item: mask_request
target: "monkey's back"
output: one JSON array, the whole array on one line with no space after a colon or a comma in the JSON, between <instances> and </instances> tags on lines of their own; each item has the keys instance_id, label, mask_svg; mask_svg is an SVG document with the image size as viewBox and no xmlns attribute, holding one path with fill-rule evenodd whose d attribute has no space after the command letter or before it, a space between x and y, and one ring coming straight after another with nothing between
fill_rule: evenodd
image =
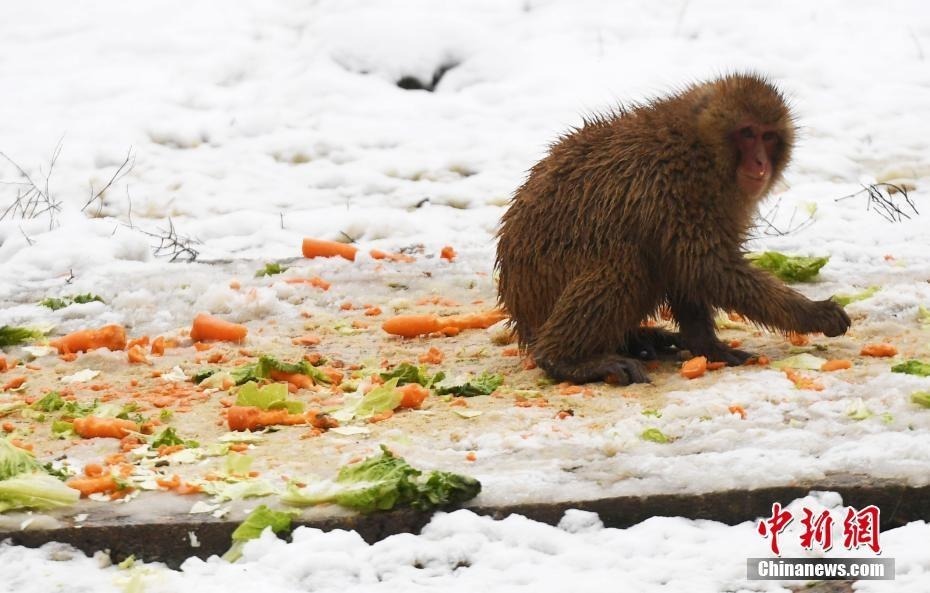
<instances>
[{"instance_id":1,"label":"monkey's back","mask_svg":"<svg viewBox=\"0 0 930 593\"><path fill-rule=\"evenodd\" d=\"M668 227L669 203L682 197L674 195L680 178L691 174L680 165L688 162L680 147L689 143L689 122L677 116L672 100L591 120L553 144L547 156L533 167L525 183L516 192L498 233L497 265L499 272L499 299L509 313L521 345L528 345L564 290L576 276L597 264L624 261L630 256L650 258L646 244L661 249L656 243L672 242L674 232Z\"/></svg>"}]
</instances>

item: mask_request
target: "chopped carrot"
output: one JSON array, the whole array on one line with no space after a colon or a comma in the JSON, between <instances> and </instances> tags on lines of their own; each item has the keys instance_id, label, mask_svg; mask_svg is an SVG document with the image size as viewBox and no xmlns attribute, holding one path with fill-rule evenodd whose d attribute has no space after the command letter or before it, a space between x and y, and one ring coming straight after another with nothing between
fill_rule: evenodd
<instances>
[{"instance_id":1,"label":"chopped carrot","mask_svg":"<svg viewBox=\"0 0 930 593\"><path fill-rule=\"evenodd\" d=\"M728 346L731 348L739 348L742 344L741 340L737 339L733 339L729 341Z\"/></svg>"},{"instance_id":2,"label":"chopped carrot","mask_svg":"<svg viewBox=\"0 0 930 593\"><path fill-rule=\"evenodd\" d=\"M351 261L354 261L358 250L355 246L348 244L331 241L308 238L304 238L302 244L302 250L303 256L307 258L324 257L331 257L338 256Z\"/></svg>"},{"instance_id":3,"label":"chopped carrot","mask_svg":"<svg viewBox=\"0 0 930 593\"><path fill-rule=\"evenodd\" d=\"M125 328L114 324L95 329L80 330L50 341L51 346L57 348L59 352L65 354L93 350L99 348L107 348L114 351L125 349L127 342Z\"/></svg>"},{"instance_id":4,"label":"chopped carrot","mask_svg":"<svg viewBox=\"0 0 930 593\"><path fill-rule=\"evenodd\" d=\"M721 361L715 362L708 362L706 365L707 370L712 371L718 370L726 367L728 363Z\"/></svg>"},{"instance_id":5,"label":"chopped carrot","mask_svg":"<svg viewBox=\"0 0 930 593\"><path fill-rule=\"evenodd\" d=\"M514 357L519 356L519 347L509 347L503 349L501 353L503 357Z\"/></svg>"},{"instance_id":6,"label":"chopped carrot","mask_svg":"<svg viewBox=\"0 0 930 593\"><path fill-rule=\"evenodd\" d=\"M299 373L287 373L277 370L272 369L270 372L270 377L275 381L279 381L286 382L298 388L308 389L314 386L313 379L307 375Z\"/></svg>"},{"instance_id":7,"label":"chopped carrot","mask_svg":"<svg viewBox=\"0 0 930 593\"><path fill-rule=\"evenodd\" d=\"M896 355L898 351L894 345L887 343L875 343L873 344L867 344L861 349L860 354L864 356L879 357L891 357Z\"/></svg>"},{"instance_id":8,"label":"chopped carrot","mask_svg":"<svg viewBox=\"0 0 930 593\"><path fill-rule=\"evenodd\" d=\"M389 318L382 325L383 330L388 333L408 338L440 332L450 335L456 335L460 330L469 329L485 329L506 317L500 310L495 309L486 312L467 315L460 315L440 317L432 314L402 315ZM449 333L445 330L455 330Z\"/></svg>"},{"instance_id":9,"label":"chopped carrot","mask_svg":"<svg viewBox=\"0 0 930 593\"><path fill-rule=\"evenodd\" d=\"M197 352L202 352L210 349L214 346L211 343L201 342L197 341L199 342L194 342L193 346Z\"/></svg>"},{"instance_id":10,"label":"chopped carrot","mask_svg":"<svg viewBox=\"0 0 930 593\"><path fill-rule=\"evenodd\" d=\"M429 390L422 386L416 383L409 383L398 388L403 395L403 399L398 407L405 408L419 409L423 402L429 394Z\"/></svg>"},{"instance_id":11,"label":"chopped carrot","mask_svg":"<svg viewBox=\"0 0 930 593\"><path fill-rule=\"evenodd\" d=\"M415 261L415 258L409 255L401 253L389 253L376 249L372 249L369 253L372 258L378 260L384 260L403 263L410 263Z\"/></svg>"},{"instance_id":12,"label":"chopped carrot","mask_svg":"<svg viewBox=\"0 0 930 593\"><path fill-rule=\"evenodd\" d=\"M28 379L24 376L18 376L20 377L15 377L4 383L2 387L0 387L0 391L7 391L17 389L23 385Z\"/></svg>"},{"instance_id":13,"label":"chopped carrot","mask_svg":"<svg viewBox=\"0 0 930 593\"><path fill-rule=\"evenodd\" d=\"M374 306L376 307L371 307L365 310L364 314L367 316L375 316L379 315L383 312L382 311L380 307Z\"/></svg>"},{"instance_id":14,"label":"chopped carrot","mask_svg":"<svg viewBox=\"0 0 930 593\"><path fill-rule=\"evenodd\" d=\"M194 318L190 335L191 339L195 341L213 340L220 341L240 342L244 340L248 331L244 325L229 322L205 313L200 313Z\"/></svg>"},{"instance_id":15,"label":"chopped carrot","mask_svg":"<svg viewBox=\"0 0 930 593\"><path fill-rule=\"evenodd\" d=\"M741 405L735 404L728 407L728 411L732 414L738 414L742 419L746 419L747 415L746 411Z\"/></svg>"},{"instance_id":16,"label":"chopped carrot","mask_svg":"<svg viewBox=\"0 0 930 593\"><path fill-rule=\"evenodd\" d=\"M9 422L4 422L2 425L2 430L5 432L12 432L15 430L15 426L13 423Z\"/></svg>"},{"instance_id":17,"label":"chopped carrot","mask_svg":"<svg viewBox=\"0 0 930 593\"><path fill-rule=\"evenodd\" d=\"M321 341L320 336L310 335L306 335L298 337L292 339L292 344L296 345L309 346L318 345Z\"/></svg>"},{"instance_id":18,"label":"chopped carrot","mask_svg":"<svg viewBox=\"0 0 930 593\"><path fill-rule=\"evenodd\" d=\"M705 356L698 356L684 362L680 370L680 374L685 378L692 379L703 376L707 370L708 362Z\"/></svg>"},{"instance_id":19,"label":"chopped carrot","mask_svg":"<svg viewBox=\"0 0 930 593\"><path fill-rule=\"evenodd\" d=\"M337 427L339 426L339 422L334 418L328 414L316 411L311 411L307 413L307 419L314 428L324 430Z\"/></svg>"},{"instance_id":20,"label":"chopped carrot","mask_svg":"<svg viewBox=\"0 0 930 593\"><path fill-rule=\"evenodd\" d=\"M98 477L104 474L104 468L100 464L94 463L88 463L84 468L84 472L85 476L90 477Z\"/></svg>"},{"instance_id":21,"label":"chopped carrot","mask_svg":"<svg viewBox=\"0 0 930 593\"><path fill-rule=\"evenodd\" d=\"M127 344L127 348L131 348L135 346L148 346L150 342L150 339L148 335L143 336L135 339L129 340Z\"/></svg>"},{"instance_id":22,"label":"chopped carrot","mask_svg":"<svg viewBox=\"0 0 930 593\"><path fill-rule=\"evenodd\" d=\"M470 462L473 462L477 460L477 456L475 452L473 451L469 451L466 455L466 460Z\"/></svg>"},{"instance_id":23,"label":"chopped carrot","mask_svg":"<svg viewBox=\"0 0 930 593\"><path fill-rule=\"evenodd\" d=\"M419 356L417 360L421 363L432 364L438 364L442 363L444 356L441 350L432 345L426 353Z\"/></svg>"},{"instance_id":24,"label":"chopped carrot","mask_svg":"<svg viewBox=\"0 0 930 593\"><path fill-rule=\"evenodd\" d=\"M327 291L331 286L331 284L318 276L314 276L310 278L291 278L285 279L285 282L291 284L305 284Z\"/></svg>"},{"instance_id":25,"label":"chopped carrot","mask_svg":"<svg viewBox=\"0 0 930 593\"><path fill-rule=\"evenodd\" d=\"M794 346L800 347L809 344L810 340L807 334L800 333L796 332L789 332L787 336L790 343Z\"/></svg>"},{"instance_id":26,"label":"chopped carrot","mask_svg":"<svg viewBox=\"0 0 930 593\"><path fill-rule=\"evenodd\" d=\"M127 350L128 360L131 363L152 364L147 358L144 350L141 345L134 345Z\"/></svg>"},{"instance_id":27,"label":"chopped carrot","mask_svg":"<svg viewBox=\"0 0 930 593\"><path fill-rule=\"evenodd\" d=\"M787 369L783 369L788 379L795 384L796 388L804 390L819 391L823 390L823 385L809 377L805 377L795 370L785 368Z\"/></svg>"},{"instance_id":28,"label":"chopped carrot","mask_svg":"<svg viewBox=\"0 0 930 593\"><path fill-rule=\"evenodd\" d=\"M447 245L443 247L440 253L440 257L450 262L454 261L457 254L452 246Z\"/></svg>"},{"instance_id":29,"label":"chopped carrot","mask_svg":"<svg viewBox=\"0 0 930 593\"><path fill-rule=\"evenodd\" d=\"M73 423L74 431L83 438L93 438L97 437L108 438L116 438L120 439L127 436L131 432L139 432L141 427L136 423L129 420L114 418L107 418L91 416L81 418L74 418Z\"/></svg>"},{"instance_id":30,"label":"chopped carrot","mask_svg":"<svg viewBox=\"0 0 930 593\"><path fill-rule=\"evenodd\" d=\"M76 478L69 479L66 483L67 486L81 492L81 497L86 497L92 494L114 492L120 488L112 474L105 474L100 476Z\"/></svg>"},{"instance_id":31,"label":"chopped carrot","mask_svg":"<svg viewBox=\"0 0 930 593\"><path fill-rule=\"evenodd\" d=\"M9 369L8 368L7 360L5 356L1 355L0 356L0 372L4 372Z\"/></svg>"},{"instance_id":32,"label":"chopped carrot","mask_svg":"<svg viewBox=\"0 0 930 593\"><path fill-rule=\"evenodd\" d=\"M150 351L153 356L160 356L164 355L165 347L165 340L161 335L152 342Z\"/></svg>"},{"instance_id":33,"label":"chopped carrot","mask_svg":"<svg viewBox=\"0 0 930 593\"><path fill-rule=\"evenodd\" d=\"M832 359L823 363L820 370L827 372L848 369L852 367L852 362L848 360L842 359Z\"/></svg>"},{"instance_id":34,"label":"chopped carrot","mask_svg":"<svg viewBox=\"0 0 930 593\"><path fill-rule=\"evenodd\" d=\"M288 413L286 409L263 410L253 406L231 406L227 411L227 422L230 430L254 430L273 425L292 425L305 424L309 421L304 415Z\"/></svg>"},{"instance_id":35,"label":"chopped carrot","mask_svg":"<svg viewBox=\"0 0 930 593\"><path fill-rule=\"evenodd\" d=\"M176 445L163 445L157 448L157 457L164 457L180 451L185 449L185 445L181 444Z\"/></svg>"},{"instance_id":36,"label":"chopped carrot","mask_svg":"<svg viewBox=\"0 0 930 593\"><path fill-rule=\"evenodd\" d=\"M241 288L241 284L238 280L234 279L232 280L231 280L229 284L229 288L233 290L238 290Z\"/></svg>"},{"instance_id":37,"label":"chopped carrot","mask_svg":"<svg viewBox=\"0 0 930 593\"><path fill-rule=\"evenodd\" d=\"M385 410L381 412L370 417L368 420L369 423L375 423L383 421L391 418L394 414L394 410Z\"/></svg>"},{"instance_id":38,"label":"chopped carrot","mask_svg":"<svg viewBox=\"0 0 930 593\"><path fill-rule=\"evenodd\" d=\"M331 366L323 366L318 369L325 374L332 385L337 385L341 384L344 376L342 372L335 368Z\"/></svg>"}]
</instances>

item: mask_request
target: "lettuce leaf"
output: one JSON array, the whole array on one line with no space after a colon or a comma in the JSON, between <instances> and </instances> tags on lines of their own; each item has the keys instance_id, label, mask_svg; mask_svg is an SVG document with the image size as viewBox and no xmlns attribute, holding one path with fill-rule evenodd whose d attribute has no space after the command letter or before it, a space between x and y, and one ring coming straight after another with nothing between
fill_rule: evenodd
<instances>
[{"instance_id":1,"label":"lettuce leaf","mask_svg":"<svg viewBox=\"0 0 930 593\"><path fill-rule=\"evenodd\" d=\"M875 295L882 287L873 285L857 293L849 294L838 294L831 297L833 301L844 307L852 303L868 299Z\"/></svg>"},{"instance_id":2,"label":"lettuce leaf","mask_svg":"<svg viewBox=\"0 0 930 593\"><path fill-rule=\"evenodd\" d=\"M442 381L445 377L445 373L441 371L432 376L427 373L425 367L419 366L415 366L409 363L402 363L390 372L385 372L380 374L381 378L385 381L396 378L398 379L397 385L402 385L412 383L416 383L428 388L433 384Z\"/></svg>"},{"instance_id":3,"label":"lettuce leaf","mask_svg":"<svg viewBox=\"0 0 930 593\"><path fill-rule=\"evenodd\" d=\"M272 370L290 374L301 374L309 376L317 383L329 384L330 380L323 372L304 360L294 363L286 363L268 355L260 355L258 362L240 367L232 371L231 375L236 385L241 385L247 382L269 378Z\"/></svg>"},{"instance_id":4,"label":"lettuce leaf","mask_svg":"<svg viewBox=\"0 0 930 593\"><path fill-rule=\"evenodd\" d=\"M22 327L8 326L0 326L0 348L9 346L18 345L32 341L41 338L43 334L41 331Z\"/></svg>"},{"instance_id":5,"label":"lettuce leaf","mask_svg":"<svg viewBox=\"0 0 930 593\"><path fill-rule=\"evenodd\" d=\"M168 446L183 445L188 448L195 448L199 446L199 442L192 440L185 440L180 438L173 427L167 427L152 441L150 445L152 449L157 449L162 446Z\"/></svg>"},{"instance_id":6,"label":"lettuce leaf","mask_svg":"<svg viewBox=\"0 0 930 593\"><path fill-rule=\"evenodd\" d=\"M287 400L288 388L284 383L273 383L259 387L253 382L248 382L240 387L237 393L236 406L253 406L264 410L284 408L291 414L304 413L304 403L299 401Z\"/></svg>"},{"instance_id":7,"label":"lettuce leaf","mask_svg":"<svg viewBox=\"0 0 930 593\"><path fill-rule=\"evenodd\" d=\"M792 369L811 370L815 370L819 371L824 363L827 362L826 359L818 357L808 353L803 353L792 356L776 361L770 363L771 368L783 369L787 368Z\"/></svg>"},{"instance_id":8,"label":"lettuce leaf","mask_svg":"<svg viewBox=\"0 0 930 593\"><path fill-rule=\"evenodd\" d=\"M820 269L829 262L829 257L814 257L790 256L774 251L767 252L746 254L746 256L754 266L769 271L783 281L792 282L807 282L813 280L818 274Z\"/></svg>"},{"instance_id":9,"label":"lettuce leaf","mask_svg":"<svg viewBox=\"0 0 930 593\"><path fill-rule=\"evenodd\" d=\"M67 307L73 304L84 304L92 302L104 302L100 296L88 293L69 296L65 296L60 298L52 297L44 299L38 305L47 307L53 310L56 310Z\"/></svg>"},{"instance_id":10,"label":"lettuce leaf","mask_svg":"<svg viewBox=\"0 0 930 593\"><path fill-rule=\"evenodd\" d=\"M923 376L925 377L930 376L930 363L917 360L908 360L908 361L894 365L891 369L892 372Z\"/></svg>"},{"instance_id":11,"label":"lettuce leaf","mask_svg":"<svg viewBox=\"0 0 930 593\"><path fill-rule=\"evenodd\" d=\"M670 440L662 431L657 428L648 428L641 433L640 438L647 441L663 444L671 442Z\"/></svg>"},{"instance_id":12,"label":"lettuce leaf","mask_svg":"<svg viewBox=\"0 0 930 593\"><path fill-rule=\"evenodd\" d=\"M288 267L276 262L271 263L266 263L264 267L255 273L255 277L273 276L274 275L280 274L289 269Z\"/></svg>"},{"instance_id":13,"label":"lettuce leaf","mask_svg":"<svg viewBox=\"0 0 930 593\"><path fill-rule=\"evenodd\" d=\"M333 481L323 482L301 489L291 484L282 496L282 500L289 504L301 506L329 503L334 503L364 513L404 506L425 510L462 503L476 496L481 491L481 484L473 478L448 472L432 471L425 475L382 445L382 453L357 464L344 466Z\"/></svg>"},{"instance_id":14,"label":"lettuce leaf","mask_svg":"<svg viewBox=\"0 0 930 593\"><path fill-rule=\"evenodd\" d=\"M930 392L924 391L914 392L911 396L911 402L926 408L930 408Z\"/></svg>"},{"instance_id":15,"label":"lettuce leaf","mask_svg":"<svg viewBox=\"0 0 930 593\"><path fill-rule=\"evenodd\" d=\"M270 528L273 533L290 532L292 520L292 512L274 511L265 505L261 505L252 511L240 525L233 532L231 538L233 543L231 548L221 557L229 562L235 562L241 557L245 542L258 538L266 528Z\"/></svg>"},{"instance_id":16,"label":"lettuce leaf","mask_svg":"<svg viewBox=\"0 0 930 593\"><path fill-rule=\"evenodd\" d=\"M491 394L503 383L504 379L502 375L483 372L482 374L468 380L463 383L436 387L437 394L441 395L452 394L457 396L468 397Z\"/></svg>"},{"instance_id":17,"label":"lettuce leaf","mask_svg":"<svg viewBox=\"0 0 930 593\"><path fill-rule=\"evenodd\" d=\"M57 411L65 406L65 402L57 391L51 391L40 399L34 402L30 407L35 410L46 412L52 412Z\"/></svg>"},{"instance_id":18,"label":"lettuce leaf","mask_svg":"<svg viewBox=\"0 0 930 593\"><path fill-rule=\"evenodd\" d=\"M0 438L0 480L5 480L25 473L29 473L43 470L42 464L29 452L14 446L10 441L4 438Z\"/></svg>"},{"instance_id":19,"label":"lettuce leaf","mask_svg":"<svg viewBox=\"0 0 930 593\"><path fill-rule=\"evenodd\" d=\"M8 510L24 508L33 509L48 509L71 505L80 500L80 492L69 487L58 479L42 472L25 473L0 481L0 513Z\"/></svg>"}]
</instances>

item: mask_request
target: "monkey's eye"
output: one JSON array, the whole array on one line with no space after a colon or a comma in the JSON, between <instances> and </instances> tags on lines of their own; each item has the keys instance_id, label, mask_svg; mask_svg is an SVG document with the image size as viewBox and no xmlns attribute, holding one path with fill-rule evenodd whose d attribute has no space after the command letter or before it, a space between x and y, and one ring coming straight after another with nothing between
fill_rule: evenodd
<instances>
[{"instance_id":1,"label":"monkey's eye","mask_svg":"<svg viewBox=\"0 0 930 593\"><path fill-rule=\"evenodd\" d=\"M762 137L763 141L767 142L771 142L777 140L777 134L772 131L768 131L763 133Z\"/></svg>"},{"instance_id":2,"label":"monkey's eye","mask_svg":"<svg viewBox=\"0 0 930 593\"><path fill-rule=\"evenodd\" d=\"M740 129L739 132L741 137L749 139L755 136L753 129L748 126Z\"/></svg>"}]
</instances>

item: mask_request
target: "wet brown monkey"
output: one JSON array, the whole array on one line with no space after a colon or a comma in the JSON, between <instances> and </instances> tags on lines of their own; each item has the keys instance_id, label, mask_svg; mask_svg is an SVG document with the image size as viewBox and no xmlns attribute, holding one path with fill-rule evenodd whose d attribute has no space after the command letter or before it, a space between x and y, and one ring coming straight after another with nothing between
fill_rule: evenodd
<instances>
[{"instance_id":1,"label":"wet brown monkey","mask_svg":"<svg viewBox=\"0 0 930 593\"><path fill-rule=\"evenodd\" d=\"M502 219L497 254L500 302L508 311L520 343L552 378L580 383L609 378L622 384L649 381L639 359L677 348L733 365L745 362L752 355L728 347L716 338L713 317L716 308L736 311L758 324L774 329L837 336L847 331L851 320L834 301L811 301L745 260L742 250L756 207L788 165L794 138L793 118L780 92L763 77L753 74L734 74L690 87L674 95L591 119L553 144L547 156L533 167ZM678 333L640 327L663 303L669 305L679 327Z\"/></svg>"}]
</instances>

